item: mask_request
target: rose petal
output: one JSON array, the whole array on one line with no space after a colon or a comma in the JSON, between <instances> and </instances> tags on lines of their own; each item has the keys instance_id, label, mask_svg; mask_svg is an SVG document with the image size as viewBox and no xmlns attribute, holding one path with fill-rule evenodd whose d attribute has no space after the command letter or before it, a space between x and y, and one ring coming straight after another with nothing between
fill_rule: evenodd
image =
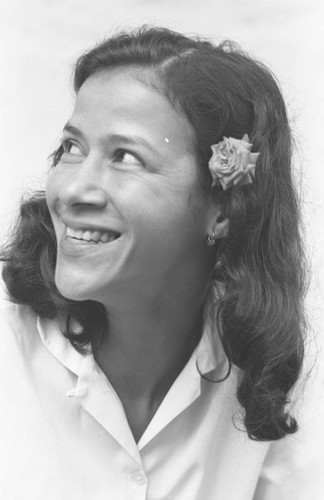
<instances>
[{"instance_id":1,"label":"rose petal","mask_svg":"<svg viewBox=\"0 0 324 500\"><path fill-rule=\"evenodd\" d=\"M238 187L241 186L248 184L250 184L254 181L252 181L252 178L249 173L248 175L244 176L243 177L239 179L235 179L234 181L234 185Z\"/></svg>"},{"instance_id":2,"label":"rose petal","mask_svg":"<svg viewBox=\"0 0 324 500\"><path fill-rule=\"evenodd\" d=\"M211 146L212 156L209 162L209 167L212 178L212 187L216 186L220 184L224 190L237 184L237 186L251 183L255 173L255 166L259 153L251 153L252 145L249 141L249 136L245 133L241 140L229 137L229 138L224 137L222 141L217 144Z\"/></svg>"}]
</instances>

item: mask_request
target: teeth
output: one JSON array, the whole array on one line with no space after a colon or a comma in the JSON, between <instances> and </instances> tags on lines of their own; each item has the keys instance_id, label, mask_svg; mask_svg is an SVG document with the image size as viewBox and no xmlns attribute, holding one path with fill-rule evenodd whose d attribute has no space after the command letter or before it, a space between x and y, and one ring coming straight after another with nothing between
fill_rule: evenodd
<instances>
[{"instance_id":1,"label":"teeth","mask_svg":"<svg viewBox=\"0 0 324 500\"><path fill-rule=\"evenodd\" d=\"M108 233L105 233L101 235L100 240L101 241L105 243L106 242L108 242L109 238L109 237Z\"/></svg>"},{"instance_id":2,"label":"teeth","mask_svg":"<svg viewBox=\"0 0 324 500\"><path fill-rule=\"evenodd\" d=\"M110 242L114 240L118 237L115 232L105 232L97 230L96 231L84 230L75 230L67 226L66 227L66 236L76 239L88 241L93 241L97 243L105 243Z\"/></svg>"},{"instance_id":3,"label":"teeth","mask_svg":"<svg viewBox=\"0 0 324 500\"><path fill-rule=\"evenodd\" d=\"M90 241L92 238L91 239L92 233L89 231L85 231L83 234L81 239L88 241Z\"/></svg>"},{"instance_id":4,"label":"teeth","mask_svg":"<svg viewBox=\"0 0 324 500\"><path fill-rule=\"evenodd\" d=\"M99 231L96 231L92 233L92 237L91 239L95 241L99 241L100 239L101 234L100 233Z\"/></svg>"}]
</instances>

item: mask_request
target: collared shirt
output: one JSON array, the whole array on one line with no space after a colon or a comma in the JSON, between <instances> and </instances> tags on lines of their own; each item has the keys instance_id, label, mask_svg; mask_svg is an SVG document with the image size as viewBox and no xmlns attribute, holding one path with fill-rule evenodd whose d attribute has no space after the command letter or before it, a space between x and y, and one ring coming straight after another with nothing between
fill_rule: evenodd
<instances>
[{"instance_id":1,"label":"collared shirt","mask_svg":"<svg viewBox=\"0 0 324 500\"><path fill-rule=\"evenodd\" d=\"M8 304L1 311L0 390L1 400L0 423L0 498L6 500L321 500L324 494L318 482L319 471L315 445L319 428L314 410L311 419L303 418L300 432L273 443L251 441L243 429L241 411L235 396L237 386L238 372L235 368L225 382L215 383L205 379L219 377L226 372L227 363L219 342L206 327L201 340L187 364L170 389L138 443L134 439L118 396L91 354L83 355L77 352L62 335L58 321L40 319L27 307Z\"/></svg>"}]
</instances>

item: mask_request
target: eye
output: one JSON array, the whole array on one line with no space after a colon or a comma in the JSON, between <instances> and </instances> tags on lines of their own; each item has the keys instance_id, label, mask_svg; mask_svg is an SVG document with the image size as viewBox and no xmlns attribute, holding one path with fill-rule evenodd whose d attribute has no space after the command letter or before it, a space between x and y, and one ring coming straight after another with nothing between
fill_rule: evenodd
<instances>
[{"instance_id":1,"label":"eye","mask_svg":"<svg viewBox=\"0 0 324 500\"><path fill-rule=\"evenodd\" d=\"M53 164L55 167L59 163L80 163L85 157L80 146L74 141L68 139L64 139L59 149L56 153Z\"/></svg>"},{"instance_id":2,"label":"eye","mask_svg":"<svg viewBox=\"0 0 324 500\"><path fill-rule=\"evenodd\" d=\"M63 154L66 153L70 153L68 154L79 156L84 156L78 145L73 142L70 140L64 140L63 143Z\"/></svg>"},{"instance_id":3,"label":"eye","mask_svg":"<svg viewBox=\"0 0 324 500\"><path fill-rule=\"evenodd\" d=\"M124 150L118 150L115 156L115 160L118 162L130 165L138 165L143 166L143 162L138 158L134 154Z\"/></svg>"}]
</instances>

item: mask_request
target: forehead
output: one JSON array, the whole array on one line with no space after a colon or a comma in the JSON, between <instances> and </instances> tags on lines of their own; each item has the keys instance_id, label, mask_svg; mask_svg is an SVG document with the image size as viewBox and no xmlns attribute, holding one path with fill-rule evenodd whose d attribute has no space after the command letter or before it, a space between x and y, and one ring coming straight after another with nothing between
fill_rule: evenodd
<instances>
[{"instance_id":1,"label":"forehead","mask_svg":"<svg viewBox=\"0 0 324 500\"><path fill-rule=\"evenodd\" d=\"M137 68L116 68L96 73L87 79L81 87L77 96L72 121L83 121L82 125L94 131L100 128L103 133L110 132L114 133L141 134L149 137L151 141L163 142L175 146L192 154L194 153L195 135L193 128L181 111L174 106L162 91L162 86L151 72Z\"/></svg>"}]
</instances>

